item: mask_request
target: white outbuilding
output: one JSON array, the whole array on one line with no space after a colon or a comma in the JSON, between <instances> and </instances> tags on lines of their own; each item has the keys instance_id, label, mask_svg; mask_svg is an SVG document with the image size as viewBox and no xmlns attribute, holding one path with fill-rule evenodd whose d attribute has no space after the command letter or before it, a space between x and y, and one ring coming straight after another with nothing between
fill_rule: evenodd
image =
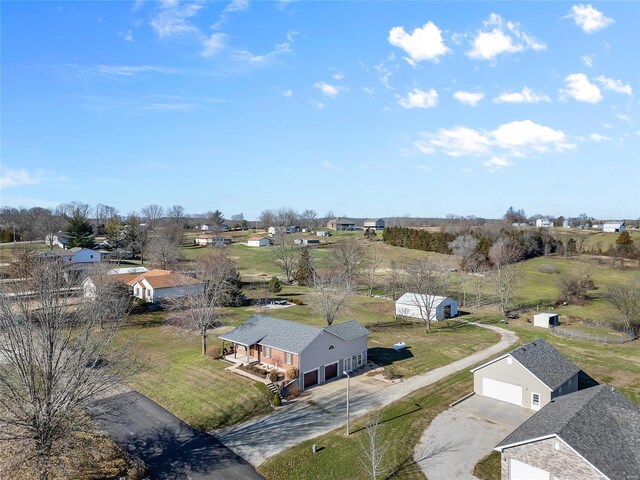
<instances>
[{"instance_id":1,"label":"white outbuilding","mask_svg":"<svg viewBox=\"0 0 640 480\"><path fill-rule=\"evenodd\" d=\"M267 237L255 236L254 237L250 237L247 242L247 245L251 247L262 247L270 245L270 241Z\"/></svg>"},{"instance_id":2,"label":"white outbuilding","mask_svg":"<svg viewBox=\"0 0 640 480\"><path fill-rule=\"evenodd\" d=\"M603 232L608 233L621 233L625 231L625 223L624 221L622 222L606 222L603 226Z\"/></svg>"},{"instance_id":3,"label":"white outbuilding","mask_svg":"<svg viewBox=\"0 0 640 480\"><path fill-rule=\"evenodd\" d=\"M533 325L537 327L548 328L551 326L559 326L559 318L558 314L552 313L540 313L533 316Z\"/></svg>"},{"instance_id":4,"label":"white outbuilding","mask_svg":"<svg viewBox=\"0 0 640 480\"><path fill-rule=\"evenodd\" d=\"M457 302L455 299L449 297L433 295L427 295L408 292L401 296L396 302L395 307L396 315L421 319L426 317L428 311L432 321L439 321L455 317L458 313Z\"/></svg>"}]
</instances>

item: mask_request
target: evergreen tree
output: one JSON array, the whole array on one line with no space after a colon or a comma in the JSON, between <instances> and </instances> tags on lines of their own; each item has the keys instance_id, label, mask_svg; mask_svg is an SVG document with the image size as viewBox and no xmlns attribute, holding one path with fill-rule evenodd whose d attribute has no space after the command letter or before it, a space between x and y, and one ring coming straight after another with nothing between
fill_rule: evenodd
<instances>
[{"instance_id":1,"label":"evergreen tree","mask_svg":"<svg viewBox=\"0 0 640 480\"><path fill-rule=\"evenodd\" d=\"M625 231L625 232L620 233L616 241L617 249L619 254L623 256L629 255L633 250L634 242L629 233Z\"/></svg>"},{"instance_id":2,"label":"evergreen tree","mask_svg":"<svg viewBox=\"0 0 640 480\"><path fill-rule=\"evenodd\" d=\"M228 296L228 303L226 303L226 306L232 306L236 307L242 305L243 298L242 285L240 274L234 269L230 276L228 280L229 287Z\"/></svg>"},{"instance_id":3,"label":"evergreen tree","mask_svg":"<svg viewBox=\"0 0 640 480\"><path fill-rule=\"evenodd\" d=\"M272 276L272 277L269 283L269 291L273 294L277 294L283 289L279 280L276 276Z\"/></svg>"},{"instance_id":4,"label":"evergreen tree","mask_svg":"<svg viewBox=\"0 0 640 480\"><path fill-rule=\"evenodd\" d=\"M311 286L313 282L313 278L315 271L308 248L304 248L301 252L298 262L297 267L295 278L299 286Z\"/></svg>"},{"instance_id":5,"label":"evergreen tree","mask_svg":"<svg viewBox=\"0 0 640 480\"><path fill-rule=\"evenodd\" d=\"M69 224L66 231L69 247L92 248L95 244L94 233L93 229L86 216L76 211L73 216L69 218Z\"/></svg>"}]
</instances>

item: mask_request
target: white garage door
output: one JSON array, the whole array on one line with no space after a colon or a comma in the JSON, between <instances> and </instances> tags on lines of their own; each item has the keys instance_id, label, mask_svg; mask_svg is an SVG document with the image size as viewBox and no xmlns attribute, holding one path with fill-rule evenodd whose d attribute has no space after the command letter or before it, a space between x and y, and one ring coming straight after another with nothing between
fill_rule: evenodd
<instances>
[{"instance_id":1,"label":"white garage door","mask_svg":"<svg viewBox=\"0 0 640 480\"><path fill-rule=\"evenodd\" d=\"M510 480L549 480L550 476L548 472L513 459L510 459Z\"/></svg>"},{"instance_id":2,"label":"white garage door","mask_svg":"<svg viewBox=\"0 0 640 480\"><path fill-rule=\"evenodd\" d=\"M517 405L522 406L522 388L521 386L499 381L484 377L482 384L482 391L484 396L492 398Z\"/></svg>"}]
</instances>

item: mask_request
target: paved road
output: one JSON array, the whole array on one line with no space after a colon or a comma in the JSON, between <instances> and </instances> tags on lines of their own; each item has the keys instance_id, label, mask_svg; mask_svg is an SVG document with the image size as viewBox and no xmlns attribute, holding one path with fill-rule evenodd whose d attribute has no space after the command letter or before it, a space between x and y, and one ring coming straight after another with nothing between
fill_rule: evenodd
<instances>
[{"instance_id":1,"label":"paved road","mask_svg":"<svg viewBox=\"0 0 640 480\"><path fill-rule=\"evenodd\" d=\"M112 418L101 420L102 426L120 447L134 457L142 459L146 465L150 479L190 479L194 480L213 479L228 480L261 479L253 467L210 435L194 429L157 404L137 392L129 392L110 397L105 400L111 404L117 403L120 407Z\"/></svg>"},{"instance_id":2,"label":"paved road","mask_svg":"<svg viewBox=\"0 0 640 480\"><path fill-rule=\"evenodd\" d=\"M475 395L437 416L425 431L414 451L414 459L429 480L447 480L451 479L464 480L477 480L473 473L475 465L493 450L495 446L516 428L530 417L533 413L520 407L485 397Z\"/></svg>"},{"instance_id":3,"label":"paved road","mask_svg":"<svg viewBox=\"0 0 640 480\"><path fill-rule=\"evenodd\" d=\"M334 430L346 423L345 409L346 401L346 378L310 390L311 401L302 401L266 416L221 430L212 432L221 442L256 467L263 463L266 459L302 442ZM496 331L501 334L501 340L493 346L447 365L389 386L366 387L366 382L362 382L357 391L352 388L350 401L352 418L356 418L369 412L391 403L421 388L435 383L461 370L468 368L501 352L516 342L518 338L513 332L499 327L472 323L474 325Z\"/></svg>"}]
</instances>

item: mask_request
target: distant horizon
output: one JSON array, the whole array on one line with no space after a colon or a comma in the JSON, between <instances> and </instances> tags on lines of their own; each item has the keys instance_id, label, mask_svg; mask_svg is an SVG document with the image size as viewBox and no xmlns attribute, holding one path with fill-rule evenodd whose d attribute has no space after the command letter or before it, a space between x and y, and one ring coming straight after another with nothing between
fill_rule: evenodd
<instances>
[{"instance_id":1,"label":"distant horizon","mask_svg":"<svg viewBox=\"0 0 640 480\"><path fill-rule=\"evenodd\" d=\"M576 217L582 213L601 220L640 218L640 39L640 2L370 2L136 1L3 2L0 21L1 57L0 206L50 208L72 201L112 205L124 216L149 204L182 205L187 212L220 211L256 219L264 209L284 206L352 217L355 211L378 217L443 218L450 214L499 220L510 206L533 214Z\"/></svg>"}]
</instances>

